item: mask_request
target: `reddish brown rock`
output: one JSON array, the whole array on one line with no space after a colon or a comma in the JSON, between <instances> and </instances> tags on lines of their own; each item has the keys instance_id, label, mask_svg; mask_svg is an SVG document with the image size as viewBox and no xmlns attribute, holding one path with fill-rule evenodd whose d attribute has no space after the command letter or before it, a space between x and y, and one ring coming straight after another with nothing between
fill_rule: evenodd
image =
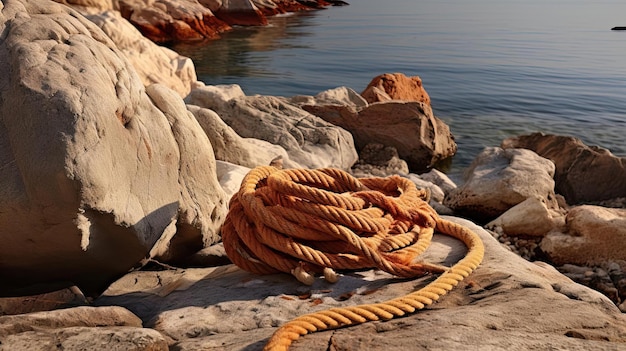
<instances>
[{"instance_id":1,"label":"reddish brown rock","mask_svg":"<svg viewBox=\"0 0 626 351\"><path fill-rule=\"evenodd\" d=\"M254 0L252 1L264 15L269 16L291 12L295 12L308 10L312 9L294 0Z\"/></svg>"},{"instance_id":2,"label":"reddish brown rock","mask_svg":"<svg viewBox=\"0 0 626 351\"><path fill-rule=\"evenodd\" d=\"M231 25L254 26L263 26L268 24L267 16L271 16L279 14L325 8L331 4L323 0L311 1L281 0L53 0L69 6L84 14L97 14L103 11L112 10L121 12L123 17L139 29L144 36L157 43L172 42L185 42L219 38L221 32L231 30Z\"/></svg>"},{"instance_id":3,"label":"reddish brown rock","mask_svg":"<svg viewBox=\"0 0 626 351\"><path fill-rule=\"evenodd\" d=\"M548 135L541 133L536 133L503 140L502 148L524 148L532 150L541 156L550 160L556 165L555 180L555 191L564 196L569 204L577 204L626 197L626 158L615 157L609 150L595 146L587 146L580 139L568 136Z\"/></svg>"},{"instance_id":4,"label":"reddish brown rock","mask_svg":"<svg viewBox=\"0 0 626 351\"><path fill-rule=\"evenodd\" d=\"M193 41L218 38L220 33L231 29L230 25L216 17L208 8L193 0L120 0L119 5L122 16L128 20L140 30L143 35L156 42Z\"/></svg>"},{"instance_id":5,"label":"reddish brown rock","mask_svg":"<svg viewBox=\"0 0 626 351\"><path fill-rule=\"evenodd\" d=\"M396 73L392 74L388 73L375 77L361 94L369 103L380 102L392 100L411 101L417 101L422 102L430 106L430 99L428 94L422 84L421 78L417 76L409 77L401 73Z\"/></svg>"},{"instance_id":6,"label":"reddish brown rock","mask_svg":"<svg viewBox=\"0 0 626 351\"><path fill-rule=\"evenodd\" d=\"M223 21L231 25L254 26L260 26L267 25L267 18L251 0L223 0L222 5L219 10L215 11L216 16Z\"/></svg>"},{"instance_id":7,"label":"reddish brown rock","mask_svg":"<svg viewBox=\"0 0 626 351\"><path fill-rule=\"evenodd\" d=\"M297 2L301 3L301 4L314 9L321 9L331 5L331 3L323 0L298 0Z\"/></svg>"},{"instance_id":8,"label":"reddish brown rock","mask_svg":"<svg viewBox=\"0 0 626 351\"><path fill-rule=\"evenodd\" d=\"M391 101L383 103L375 103L360 109L352 106L331 105L319 104L301 106L307 111L333 124L344 128L352 133L357 150L361 150L368 144L374 142L396 148L400 157L406 161L411 172L418 173L427 172L437 162L452 156L456 153L457 146L448 126L438 118L434 116L431 108L426 104L414 101L410 102Z\"/></svg>"}]
</instances>

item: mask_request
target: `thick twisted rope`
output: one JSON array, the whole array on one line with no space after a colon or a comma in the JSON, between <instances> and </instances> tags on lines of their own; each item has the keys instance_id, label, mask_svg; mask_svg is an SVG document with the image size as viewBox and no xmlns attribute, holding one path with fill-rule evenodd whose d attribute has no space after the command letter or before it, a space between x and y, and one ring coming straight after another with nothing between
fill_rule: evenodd
<instances>
[{"instance_id":1,"label":"thick twisted rope","mask_svg":"<svg viewBox=\"0 0 626 351\"><path fill-rule=\"evenodd\" d=\"M268 166L253 169L244 179L238 193L231 199L229 212L222 229L224 247L229 258L242 269L259 274L282 272L290 273L303 283L312 284L316 273L323 273L326 279L332 282L336 280L335 270L377 268L399 277L417 277L432 273L442 273L438 278L423 288L403 297L380 303L331 309L301 316L287 323L277 330L266 345L265 350L287 350L292 342L307 333L363 323L368 321L385 320L411 313L433 303L457 285L479 265L484 255L484 247L479 237L467 228L442 219L424 200L429 194L424 190L418 190L410 180L397 176L382 178L355 178L345 172L335 169L306 170L298 169L281 170ZM459 239L469 248L466 256L450 268L416 261L417 256L427 249L435 230Z\"/></svg>"}]
</instances>

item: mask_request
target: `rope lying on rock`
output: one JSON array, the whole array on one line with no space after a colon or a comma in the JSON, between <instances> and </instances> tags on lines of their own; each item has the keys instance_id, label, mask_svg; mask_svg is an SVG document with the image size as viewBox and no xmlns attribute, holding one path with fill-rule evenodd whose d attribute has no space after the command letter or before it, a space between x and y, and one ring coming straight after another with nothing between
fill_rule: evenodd
<instances>
[{"instance_id":1,"label":"rope lying on rock","mask_svg":"<svg viewBox=\"0 0 626 351\"><path fill-rule=\"evenodd\" d=\"M356 178L339 169L292 169L282 170L269 166L254 168L245 177L238 193L231 199L229 212L222 228L222 234L225 251L231 260L242 269L259 274L289 272L305 284L313 284L315 274L323 273L326 279L333 283L337 279L335 270L377 268L399 277L417 277L432 273L442 273L438 278L423 288L403 297L380 303L331 309L301 316L285 324L276 331L266 346L265 350L287 350L292 342L306 333L364 323L368 321L385 320L411 313L433 303L453 288L479 265L484 255L484 247L479 237L467 228L443 219L424 201L429 195L426 190L419 190L410 180L397 176L382 178ZM435 230L459 239L469 248L466 256L450 268L414 260L428 248Z\"/></svg>"}]
</instances>

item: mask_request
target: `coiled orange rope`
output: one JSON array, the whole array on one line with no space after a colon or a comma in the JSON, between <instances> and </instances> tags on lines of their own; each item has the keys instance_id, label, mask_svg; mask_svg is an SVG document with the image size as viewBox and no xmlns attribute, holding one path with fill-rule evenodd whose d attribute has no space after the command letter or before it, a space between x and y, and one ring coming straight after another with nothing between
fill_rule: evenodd
<instances>
[{"instance_id":1,"label":"coiled orange rope","mask_svg":"<svg viewBox=\"0 0 626 351\"><path fill-rule=\"evenodd\" d=\"M224 247L229 258L242 269L259 274L287 272L306 284L312 284L315 274L321 273L331 282L337 278L334 270L376 268L401 277L416 277L431 273L442 273L438 278L423 288L403 297L376 304L331 309L298 317L279 328L266 345L265 350L287 350L290 344L302 335L312 332L402 316L431 304L454 287L479 265L484 255L484 247L479 237L467 228L442 219L424 200L428 195L427 191L418 189L410 180L397 176L382 178L356 178L338 169L303 170L299 169L280 170L270 166L256 168L249 172L242 182L239 192L231 199L229 212L222 229ZM427 249L435 230L452 236L464 242L468 249L466 256L450 268L416 261L417 256Z\"/></svg>"}]
</instances>

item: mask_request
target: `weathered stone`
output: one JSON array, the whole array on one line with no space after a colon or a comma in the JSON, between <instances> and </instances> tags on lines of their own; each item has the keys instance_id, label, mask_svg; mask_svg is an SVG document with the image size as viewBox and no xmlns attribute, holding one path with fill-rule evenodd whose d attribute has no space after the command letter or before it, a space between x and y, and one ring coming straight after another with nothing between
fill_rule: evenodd
<instances>
[{"instance_id":1,"label":"weathered stone","mask_svg":"<svg viewBox=\"0 0 626 351\"><path fill-rule=\"evenodd\" d=\"M0 119L0 161L5 166L0 169L2 195L0 202L0 239L2 294L35 294L76 285L88 295L100 293L112 281L145 259L154 245L166 232L171 238L177 226L187 226L197 233L196 224L188 225L188 208L208 209L201 217L211 219L212 211L226 204L214 173L215 166L209 142L199 144L196 137L180 134L174 130L191 119L176 93L147 95L143 85L130 64L107 36L91 22L68 7L49 1L6 0L2 5L0 17ZM185 202L195 200L182 193L189 192L189 184L203 192L217 191L202 198L207 201L200 206ZM163 108L178 101L185 112L160 111L153 101ZM187 157L196 157L194 168L182 169ZM193 152L182 157L180 147L187 143ZM195 237L218 238L216 233L204 232ZM198 125L196 135L204 134ZM203 222L209 231L213 224Z\"/></svg>"},{"instance_id":2,"label":"weathered stone","mask_svg":"<svg viewBox=\"0 0 626 351\"><path fill-rule=\"evenodd\" d=\"M54 1L71 7L77 10L83 14L89 14L112 10L117 10L117 1L111 0L52 0Z\"/></svg>"},{"instance_id":3,"label":"weathered stone","mask_svg":"<svg viewBox=\"0 0 626 351\"><path fill-rule=\"evenodd\" d=\"M171 132L177 144L177 150L179 154L179 171L178 188L179 192L178 209L178 215L175 232L171 238L167 235L163 235L155 245L151 252L151 256L166 262L173 262L214 243L220 240L219 230L226 216L227 208L227 199L217 179L215 159L211 143L192 113L188 111L183 101L173 91L162 85L155 84L146 88L146 92L154 104L165 116L169 123Z\"/></svg>"},{"instance_id":4,"label":"weathered stone","mask_svg":"<svg viewBox=\"0 0 626 351\"><path fill-rule=\"evenodd\" d=\"M306 11L323 8L329 5L327 2L321 0L317 1L310 1L305 4L305 1L289 0L252 0L252 2L265 16L271 16L291 12Z\"/></svg>"},{"instance_id":5,"label":"weathered stone","mask_svg":"<svg viewBox=\"0 0 626 351\"><path fill-rule=\"evenodd\" d=\"M329 105L304 105L304 109L335 125L344 128L352 133L357 150L361 150L368 144L374 142L397 148L400 157L406 161L411 171L415 173L423 173L433 166L437 162L454 155L458 148L448 126L442 121L434 116L429 106L419 102L402 102L394 101L385 103L375 103L358 110L351 106Z\"/></svg>"},{"instance_id":6,"label":"weathered stone","mask_svg":"<svg viewBox=\"0 0 626 351\"><path fill-rule=\"evenodd\" d=\"M539 156L530 150L522 149L504 149L493 147L488 147L479 154L465 172L463 185L451 191L444 200L444 204L459 213L480 221L488 221L493 219L528 198L537 196L545 200L548 208L557 208L554 192L554 182L552 178L554 173L554 164L550 161Z\"/></svg>"},{"instance_id":7,"label":"weathered stone","mask_svg":"<svg viewBox=\"0 0 626 351\"><path fill-rule=\"evenodd\" d=\"M351 88L345 87L340 87L331 89L321 92L314 96L307 96L303 95L295 96L290 99L290 102L303 106L311 105L349 107L355 109L366 107L368 104L366 100Z\"/></svg>"},{"instance_id":8,"label":"weathered stone","mask_svg":"<svg viewBox=\"0 0 626 351\"><path fill-rule=\"evenodd\" d=\"M279 145L275 145L263 140L241 137L221 119L219 115L211 110L192 105L187 105L188 110L192 112L207 135L212 144L216 159L219 160L251 168L262 165L269 165L274 158L281 157L286 167L291 168L296 168L301 166L290 160L286 150Z\"/></svg>"},{"instance_id":9,"label":"weathered stone","mask_svg":"<svg viewBox=\"0 0 626 351\"><path fill-rule=\"evenodd\" d=\"M430 98L423 86L421 78L417 76L409 77L401 73L386 73L373 78L366 88L361 94L369 103L382 102L386 102L391 100L410 101L418 101L430 106Z\"/></svg>"},{"instance_id":10,"label":"weathered stone","mask_svg":"<svg viewBox=\"0 0 626 351\"><path fill-rule=\"evenodd\" d=\"M223 1L221 0L198 0L199 3L213 12L217 11L222 5Z\"/></svg>"},{"instance_id":11,"label":"weathered stone","mask_svg":"<svg viewBox=\"0 0 626 351\"><path fill-rule=\"evenodd\" d=\"M486 227L492 229L495 227L500 227L504 233L510 236L520 235L543 236L555 227L552 216L546 205L544 198L537 196L532 196L512 207L497 218L486 225Z\"/></svg>"},{"instance_id":12,"label":"weathered stone","mask_svg":"<svg viewBox=\"0 0 626 351\"><path fill-rule=\"evenodd\" d=\"M194 64L189 58L181 56L172 50L167 48L158 46L146 38L133 26L116 11L108 11L86 17L103 30L132 64L145 86L156 83L162 84L177 92L181 97L185 97L191 90L191 84L197 80Z\"/></svg>"},{"instance_id":13,"label":"weathered stone","mask_svg":"<svg viewBox=\"0 0 626 351\"><path fill-rule=\"evenodd\" d=\"M0 339L4 346L4 338L9 335L17 334L29 331L56 329L70 327L92 327L117 326L142 327L142 322L138 317L125 308L117 306L91 307L84 306L65 309L16 315L0 316Z\"/></svg>"},{"instance_id":14,"label":"weathered stone","mask_svg":"<svg viewBox=\"0 0 626 351\"><path fill-rule=\"evenodd\" d=\"M254 26L258 26L267 25L268 23L266 16L255 5L252 0L222 0L222 6L214 12L219 19L231 25Z\"/></svg>"},{"instance_id":15,"label":"weathered stone","mask_svg":"<svg viewBox=\"0 0 626 351\"><path fill-rule=\"evenodd\" d=\"M557 265L562 265L567 263L581 265L596 265L609 260L626 260L626 210L605 208L596 206L583 205L571 209L566 216L568 231L564 233L553 232L548 234L541 242L541 248L549 257L552 262Z\"/></svg>"},{"instance_id":16,"label":"weathered stone","mask_svg":"<svg viewBox=\"0 0 626 351\"><path fill-rule=\"evenodd\" d=\"M252 0L252 2L261 12L263 14L266 16L271 16L284 13L286 12L278 6L277 1L269 0ZM303 9L305 7L301 5Z\"/></svg>"},{"instance_id":17,"label":"weathered stone","mask_svg":"<svg viewBox=\"0 0 626 351\"><path fill-rule=\"evenodd\" d=\"M69 288L42 294L27 296L0 298L0 316L5 315L12 315L53 310L56 309L88 305L88 301L79 289L75 287Z\"/></svg>"},{"instance_id":18,"label":"weathered stone","mask_svg":"<svg viewBox=\"0 0 626 351\"><path fill-rule=\"evenodd\" d=\"M221 33L231 29L230 25L216 17L208 8L203 6L196 0L119 0L119 9L123 17L128 20L139 29L144 36L158 43L166 42L195 41L218 38Z\"/></svg>"},{"instance_id":19,"label":"weathered stone","mask_svg":"<svg viewBox=\"0 0 626 351\"><path fill-rule=\"evenodd\" d=\"M503 140L503 148L526 148L532 150L541 156L550 160L556 165L555 180L555 191L564 196L569 204L577 204L586 202L607 200L626 197L626 158L615 157L609 150L595 146L587 146L578 138L554 135L545 135L541 133L536 133Z\"/></svg>"},{"instance_id":20,"label":"weathered stone","mask_svg":"<svg viewBox=\"0 0 626 351\"><path fill-rule=\"evenodd\" d=\"M607 261L603 266L607 268L608 273L615 287L618 291L621 304L620 305L620 309L625 312L622 308L622 306L626 307L626 260Z\"/></svg>"},{"instance_id":21,"label":"weathered stone","mask_svg":"<svg viewBox=\"0 0 626 351\"><path fill-rule=\"evenodd\" d=\"M251 170L250 168L238 165L223 161L217 161L217 176L220 183L226 194L229 199L239 190L243 179L247 173Z\"/></svg>"},{"instance_id":22,"label":"weathered stone","mask_svg":"<svg viewBox=\"0 0 626 351\"><path fill-rule=\"evenodd\" d=\"M395 148L376 143L372 143L365 146L359 153L359 160L352 168L351 172L358 177L368 177L373 176L380 177L384 177L396 174L408 174L409 172L408 166L406 162L398 157L398 153Z\"/></svg>"},{"instance_id":23,"label":"weathered stone","mask_svg":"<svg viewBox=\"0 0 626 351\"><path fill-rule=\"evenodd\" d=\"M425 180L434 184L444 191L445 195L457 187L457 185L444 173L434 168L429 171L430 172L423 173L419 175L421 179Z\"/></svg>"},{"instance_id":24,"label":"weathered stone","mask_svg":"<svg viewBox=\"0 0 626 351\"><path fill-rule=\"evenodd\" d=\"M71 327L58 329L30 331L8 336L2 340L0 351L35 350L39 351L78 350L159 351L168 351L168 345L166 339L158 332L152 329L137 327L99 327L95 328L79 327Z\"/></svg>"},{"instance_id":25,"label":"weathered stone","mask_svg":"<svg viewBox=\"0 0 626 351\"><path fill-rule=\"evenodd\" d=\"M238 85L233 86L205 86L194 89L186 99L188 103L213 110L239 135L245 138L253 138L267 141L273 144L280 145L287 151L290 160L306 168L315 168L334 167L347 170L358 160L352 137L346 130L328 123L290 103L284 98L268 96L245 96Z\"/></svg>"},{"instance_id":26,"label":"weathered stone","mask_svg":"<svg viewBox=\"0 0 626 351\"><path fill-rule=\"evenodd\" d=\"M177 263L177 267L212 267L226 265L232 263L226 254L222 242L214 245L207 247L193 254L188 256L183 260L182 260Z\"/></svg>"},{"instance_id":27,"label":"weathered stone","mask_svg":"<svg viewBox=\"0 0 626 351\"><path fill-rule=\"evenodd\" d=\"M608 261L599 266L579 266L571 264L565 264L558 267L558 270L571 279L576 282L591 288L603 294L613 301L616 305L620 305L626 296L626 287L619 281L626 276L626 271L622 269L616 261ZM604 270L605 266L609 268L609 272ZM619 262L626 263L626 261L617 261ZM611 269L612 267L617 269Z\"/></svg>"},{"instance_id":28,"label":"weathered stone","mask_svg":"<svg viewBox=\"0 0 626 351\"><path fill-rule=\"evenodd\" d=\"M341 349L379 350L388 349L405 349L409 345L416 349L482 349L487 346L495 350L526 349L572 349L617 350L626 345L626 318L613 303L599 293L575 283L544 263L530 263L506 250L483 229L465 220L448 218L468 227L480 235L486 247L486 256L478 269L434 305L401 318L306 335L295 342L289 350L327 350L329 344ZM426 284L431 278L411 280L397 279L376 270L344 273L336 284L330 284L319 278L310 286L303 286L290 275L256 276L229 265L224 267L154 272L134 271L115 284L94 303L99 305L118 304L127 307L156 329L171 339L170 349L182 351L216 348L232 350L260 350L273 331L288 320L305 313L336 307L384 301L402 296ZM464 246L454 239L436 234L433 243L423 256L425 261L451 265L466 253Z\"/></svg>"}]
</instances>

